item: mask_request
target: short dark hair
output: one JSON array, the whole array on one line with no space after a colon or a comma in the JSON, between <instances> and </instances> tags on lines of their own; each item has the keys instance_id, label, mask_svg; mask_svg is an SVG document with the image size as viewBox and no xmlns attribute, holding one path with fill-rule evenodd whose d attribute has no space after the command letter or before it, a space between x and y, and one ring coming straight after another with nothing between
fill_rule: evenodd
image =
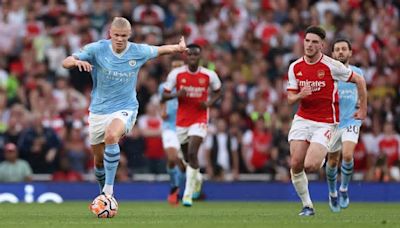
<instances>
[{"instance_id":1,"label":"short dark hair","mask_svg":"<svg viewBox=\"0 0 400 228\"><path fill-rule=\"evenodd\" d=\"M188 49L192 49L197 48L201 51L201 49L202 49L200 45L193 43L188 45L187 46Z\"/></svg>"},{"instance_id":2,"label":"short dark hair","mask_svg":"<svg viewBox=\"0 0 400 228\"><path fill-rule=\"evenodd\" d=\"M350 41L348 39L344 38L339 38L335 39L335 40L332 45L332 52L334 51L334 47L336 43L344 42L347 43L349 50L352 50L352 46Z\"/></svg>"},{"instance_id":3,"label":"short dark hair","mask_svg":"<svg viewBox=\"0 0 400 228\"><path fill-rule=\"evenodd\" d=\"M324 29L318 26L310 26L306 29L305 34L306 36L309 33L315 34L319 36L322 40L324 40L326 36L326 33Z\"/></svg>"}]
</instances>

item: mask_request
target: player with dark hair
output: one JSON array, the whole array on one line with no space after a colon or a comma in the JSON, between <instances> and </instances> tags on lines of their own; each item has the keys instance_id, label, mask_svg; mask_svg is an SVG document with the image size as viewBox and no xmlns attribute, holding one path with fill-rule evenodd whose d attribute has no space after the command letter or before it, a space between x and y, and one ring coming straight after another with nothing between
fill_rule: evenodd
<instances>
[{"instance_id":1,"label":"player with dark hair","mask_svg":"<svg viewBox=\"0 0 400 228\"><path fill-rule=\"evenodd\" d=\"M200 193L202 178L199 168L198 159L198 151L201 144L207 133L208 112L208 108L214 104L221 95L221 82L216 73L199 65L201 52L201 47L195 44L187 45L188 50L187 53L188 57L187 61L187 65L177 68L170 72L164 87L163 99L170 99L178 97L178 108L176 126L177 124L177 133L185 159L188 163L186 167L186 180L185 189L182 201L184 206L192 206L192 198L196 198ZM208 100L208 91L210 87L214 95ZM177 93L171 93L175 87Z\"/></svg>"},{"instance_id":2,"label":"player with dark hair","mask_svg":"<svg viewBox=\"0 0 400 228\"><path fill-rule=\"evenodd\" d=\"M311 26L305 30L304 45L304 56L300 58L291 64L288 71L289 82L287 87L288 93L288 103L293 104L299 102L299 107L292 123L288 138L290 144L291 160L291 176L294 187L303 204L303 208L299 215L304 216L314 215L314 210L308 189L308 180L305 172L315 172L319 170L328 151L328 143L332 133L339 122L339 108L337 86L337 81L348 81L356 84L360 102L360 107L355 114L355 119L364 119L366 116L367 102L366 95L366 83L362 76L354 72L338 61L327 56L322 53L322 49L324 44L325 32L322 28L315 26Z\"/></svg>"},{"instance_id":3,"label":"player with dark hair","mask_svg":"<svg viewBox=\"0 0 400 228\"><path fill-rule=\"evenodd\" d=\"M362 121L355 119L354 114L357 110L358 102L358 98L357 87L352 83L348 83L339 81L338 85L340 117L340 123L338 129L332 136L329 146L328 161L326 165L326 172L329 191L329 206L333 212L339 212L341 208L347 208L349 204L348 190L348 186L352 176L354 164L353 157L355 148L358 142L360 128ZM362 76L363 74L360 68L348 64L352 54L352 47L350 41L346 39L341 38L334 41L332 48L332 57L341 62L348 68ZM341 184L338 195L336 187L338 164L340 156L339 150L342 150L341 175Z\"/></svg>"}]
</instances>

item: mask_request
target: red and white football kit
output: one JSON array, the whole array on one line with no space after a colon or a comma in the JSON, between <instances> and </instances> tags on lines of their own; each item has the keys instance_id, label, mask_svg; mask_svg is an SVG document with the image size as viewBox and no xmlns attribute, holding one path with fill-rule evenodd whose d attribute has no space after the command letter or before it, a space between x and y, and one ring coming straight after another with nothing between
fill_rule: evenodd
<instances>
[{"instance_id":1,"label":"red and white football kit","mask_svg":"<svg viewBox=\"0 0 400 228\"><path fill-rule=\"evenodd\" d=\"M186 89L186 96L178 98L178 107L176 125L178 138L181 144L188 142L188 137L193 135L202 137L206 136L207 131L208 113L208 109L201 109L201 103L208 101L208 91L210 87L212 91L218 91L221 87L221 82L216 73L203 67L199 67L196 72L192 72L189 70L187 65L177 68L176 68L169 73L167 80L164 86L164 90L167 92L171 92L175 87L177 92L183 89Z\"/></svg>"},{"instance_id":2,"label":"red and white football kit","mask_svg":"<svg viewBox=\"0 0 400 228\"><path fill-rule=\"evenodd\" d=\"M327 147L333 129L339 121L339 111L337 83L338 80L345 81L350 81L352 74L352 70L340 62L322 54L321 58L318 62L311 64L307 63L303 57L297 60L290 65L288 73L288 82L287 91L299 91L308 84L311 88L312 94L300 100L298 110L294 118L288 138L289 142L292 140L304 140L310 142L315 142L323 145Z\"/></svg>"}]
</instances>

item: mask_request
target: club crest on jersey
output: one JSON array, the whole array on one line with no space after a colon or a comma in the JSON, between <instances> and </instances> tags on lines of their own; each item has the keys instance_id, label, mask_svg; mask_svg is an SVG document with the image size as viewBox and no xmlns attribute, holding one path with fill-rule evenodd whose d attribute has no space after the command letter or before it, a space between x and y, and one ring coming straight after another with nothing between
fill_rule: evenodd
<instances>
[{"instance_id":1,"label":"club crest on jersey","mask_svg":"<svg viewBox=\"0 0 400 228\"><path fill-rule=\"evenodd\" d=\"M199 80L199 84L204 84L206 82L204 78L200 78Z\"/></svg>"},{"instance_id":2,"label":"club crest on jersey","mask_svg":"<svg viewBox=\"0 0 400 228\"><path fill-rule=\"evenodd\" d=\"M317 73L318 78L322 79L325 75L325 71L323 70L318 70Z\"/></svg>"},{"instance_id":3,"label":"club crest on jersey","mask_svg":"<svg viewBox=\"0 0 400 228\"><path fill-rule=\"evenodd\" d=\"M131 60L128 62L130 66L134 67L136 65L136 61L135 60Z\"/></svg>"}]
</instances>

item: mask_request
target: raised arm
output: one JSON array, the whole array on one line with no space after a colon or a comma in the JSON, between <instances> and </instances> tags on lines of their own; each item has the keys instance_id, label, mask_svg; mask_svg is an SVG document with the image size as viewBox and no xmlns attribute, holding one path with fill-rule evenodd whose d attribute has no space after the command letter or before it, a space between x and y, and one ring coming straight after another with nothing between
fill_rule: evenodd
<instances>
[{"instance_id":1,"label":"raised arm","mask_svg":"<svg viewBox=\"0 0 400 228\"><path fill-rule=\"evenodd\" d=\"M186 44L183 36L182 36L179 43L174 45L164 45L157 47L158 51L158 55L171 54L171 53L182 52L187 51Z\"/></svg>"},{"instance_id":2,"label":"raised arm","mask_svg":"<svg viewBox=\"0 0 400 228\"><path fill-rule=\"evenodd\" d=\"M89 62L80 60L78 59L74 56L69 56L63 60L62 65L63 67L67 69L71 69L77 67L78 67L79 71L83 71L90 72L92 71L92 66Z\"/></svg>"},{"instance_id":3,"label":"raised arm","mask_svg":"<svg viewBox=\"0 0 400 228\"><path fill-rule=\"evenodd\" d=\"M361 120L365 119L367 114L367 92L366 83L363 77L358 74L354 72L349 81L355 83L357 87L359 101L360 103L359 109L355 112L354 117Z\"/></svg>"}]
</instances>

